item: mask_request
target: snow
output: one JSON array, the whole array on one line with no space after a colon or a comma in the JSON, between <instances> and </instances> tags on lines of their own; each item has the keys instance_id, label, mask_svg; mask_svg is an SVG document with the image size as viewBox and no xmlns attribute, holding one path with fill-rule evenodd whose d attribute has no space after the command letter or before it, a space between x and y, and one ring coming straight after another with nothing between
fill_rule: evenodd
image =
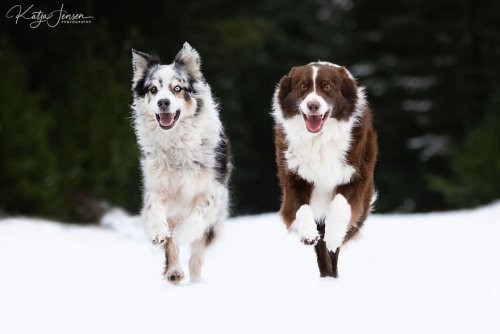
<instances>
[{"instance_id":1,"label":"snow","mask_svg":"<svg viewBox=\"0 0 500 334\"><path fill-rule=\"evenodd\" d=\"M118 209L111 210L102 220L102 226L70 226L48 221L24 218L11 218L0 221L0 333L11 334L24 333L188 333L365 333L500 333L500 267L497 262L500 254L500 202L476 210L412 215L373 215L366 223L361 237L344 247L339 258L339 279L320 279L312 248L302 245L296 236L287 232L276 214L233 218L224 224L218 240L208 253L204 269L205 283L191 285L187 282L176 288L162 278L163 255L159 247L151 245L137 219ZM183 254L183 267L187 268L187 254Z\"/></svg>"}]
</instances>

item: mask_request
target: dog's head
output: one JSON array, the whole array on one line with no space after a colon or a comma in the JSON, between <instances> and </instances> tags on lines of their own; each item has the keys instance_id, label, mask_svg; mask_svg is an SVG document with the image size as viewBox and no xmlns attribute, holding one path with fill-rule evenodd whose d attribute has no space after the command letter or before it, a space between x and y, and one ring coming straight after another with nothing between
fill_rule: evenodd
<instances>
[{"instance_id":1,"label":"dog's head","mask_svg":"<svg viewBox=\"0 0 500 334\"><path fill-rule=\"evenodd\" d=\"M159 59L142 52L132 50L133 79L132 88L136 102L136 109L140 104L140 108L135 112L144 113L144 117L156 119L160 128L165 130L172 129L180 119L195 115L199 102L195 99L196 91L195 86L199 81L203 79L200 67L200 58L198 52L186 42L174 59L173 63L166 65L161 64Z\"/></svg>"},{"instance_id":2,"label":"dog's head","mask_svg":"<svg viewBox=\"0 0 500 334\"><path fill-rule=\"evenodd\" d=\"M273 102L274 106L273 111L276 122L281 123L292 122L296 123L300 120L302 128L313 134L320 133L325 125L332 119L343 121L348 120L355 110L355 105L357 101L357 88L356 83L351 74L343 67L328 62L316 62L306 65L292 68L288 74L282 77L276 89Z\"/></svg>"}]
</instances>

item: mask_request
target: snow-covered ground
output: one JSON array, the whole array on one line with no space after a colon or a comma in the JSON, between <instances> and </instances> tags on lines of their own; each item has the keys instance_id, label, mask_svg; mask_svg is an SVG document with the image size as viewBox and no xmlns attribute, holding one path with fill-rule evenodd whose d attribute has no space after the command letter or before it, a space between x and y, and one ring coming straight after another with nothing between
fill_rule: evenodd
<instances>
[{"instance_id":1,"label":"snow-covered ground","mask_svg":"<svg viewBox=\"0 0 500 334\"><path fill-rule=\"evenodd\" d=\"M28 219L6 219L0 222L0 333L66 333L302 333L469 333L500 333L500 202L480 209L446 213L414 215L373 215L367 222L361 237L342 249L339 262L340 279L319 279L312 248L302 245L294 235L287 233L276 214L234 218L225 223L218 240L208 253L204 270L205 283L191 285L187 283L177 287L168 284L161 276L164 261L162 251L148 242L136 219L116 210L104 217L101 227L68 226L53 222Z\"/></svg>"}]
</instances>

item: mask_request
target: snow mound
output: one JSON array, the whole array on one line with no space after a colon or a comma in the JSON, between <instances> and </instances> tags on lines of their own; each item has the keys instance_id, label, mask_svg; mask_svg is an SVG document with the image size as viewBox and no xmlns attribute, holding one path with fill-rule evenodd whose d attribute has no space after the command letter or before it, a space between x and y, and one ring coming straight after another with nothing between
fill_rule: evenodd
<instances>
[{"instance_id":1,"label":"snow mound","mask_svg":"<svg viewBox=\"0 0 500 334\"><path fill-rule=\"evenodd\" d=\"M302 245L295 236L287 232L276 213L230 219L224 224L217 241L208 253L204 270L205 283L175 287L167 283L161 276L164 261L162 250L149 243L137 217L118 209L111 210L101 220L101 226L88 227L63 225L55 222L22 218L8 218L0 221L0 333L122 333L306 333L319 331L325 333L500 333L500 266L494 264L500 253L500 202L480 209L445 213L410 215L373 215L366 223L361 236L341 250L339 262L339 279L320 279L312 248ZM187 269L187 250L183 249L183 266Z\"/></svg>"}]
</instances>

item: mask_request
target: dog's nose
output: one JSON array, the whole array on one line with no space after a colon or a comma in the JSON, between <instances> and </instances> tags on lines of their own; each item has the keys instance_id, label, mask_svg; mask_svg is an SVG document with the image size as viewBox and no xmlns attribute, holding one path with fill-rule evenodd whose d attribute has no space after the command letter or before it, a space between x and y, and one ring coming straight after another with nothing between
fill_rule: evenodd
<instances>
[{"instance_id":1,"label":"dog's nose","mask_svg":"<svg viewBox=\"0 0 500 334\"><path fill-rule=\"evenodd\" d=\"M310 112L314 112L313 113L318 111L320 107L320 103L315 101L312 101L307 103L307 107Z\"/></svg>"},{"instance_id":2,"label":"dog's nose","mask_svg":"<svg viewBox=\"0 0 500 334\"><path fill-rule=\"evenodd\" d=\"M170 104L170 100L168 99L160 99L157 104L158 104L158 107L162 110L166 109L168 108Z\"/></svg>"}]
</instances>

